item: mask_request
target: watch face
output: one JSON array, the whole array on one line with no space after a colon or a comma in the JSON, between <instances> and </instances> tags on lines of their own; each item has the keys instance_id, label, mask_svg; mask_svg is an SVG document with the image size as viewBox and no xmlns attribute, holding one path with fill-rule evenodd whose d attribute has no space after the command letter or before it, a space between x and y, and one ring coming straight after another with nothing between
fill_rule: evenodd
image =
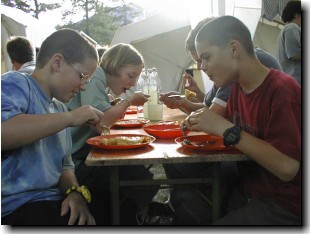
<instances>
[{"instance_id":1,"label":"watch face","mask_svg":"<svg viewBox=\"0 0 310 234\"><path fill-rule=\"evenodd\" d=\"M225 136L226 140L230 142L235 140L236 139L236 135L232 132L227 132L229 133Z\"/></svg>"}]
</instances>

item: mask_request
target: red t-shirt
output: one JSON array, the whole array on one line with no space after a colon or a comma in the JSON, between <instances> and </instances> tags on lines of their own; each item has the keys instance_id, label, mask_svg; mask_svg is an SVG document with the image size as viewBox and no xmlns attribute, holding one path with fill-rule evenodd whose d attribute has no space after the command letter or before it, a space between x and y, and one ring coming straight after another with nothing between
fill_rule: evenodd
<instances>
[{"instance_id":1,"label":"red t-shirt","mask_svg":"<svg viewBox=\"0 0 310 234\"><path fill-rule=\"evenodd\" d=\"M228 102L226 113L230 121L241 126L247 132L269 143L284 154L301 162L301 89L299 84L289 76L277 70L272 69L262 84L256 90L249 94L244 94L241 89L240 85L236 82L233 87ZM254 161L250 162L239 162L239 168L244 180L245 190L255 197L265 198L269 198L285 209L301 217L301 169L292 181L286 182L279 179Z\"/></svg>"}]
</instances>

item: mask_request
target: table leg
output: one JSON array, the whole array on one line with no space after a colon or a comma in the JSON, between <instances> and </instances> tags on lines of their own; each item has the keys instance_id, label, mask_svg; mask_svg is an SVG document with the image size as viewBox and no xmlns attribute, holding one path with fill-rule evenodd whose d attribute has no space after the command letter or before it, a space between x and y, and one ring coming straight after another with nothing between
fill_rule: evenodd
<instances>
[{"instance_id":1,"label":"table leg","mask_svg":"<svg viewBox=\"0 0 310 234\"><path fill-rule=\"evenodd\" d=\"M220 218L220 213L221 206L220 187L220 162L214 162L213 165L213 174L212 191L212 195L213 213L213 218L212 216L213 222Z\"/></svg>"},{"instance_id":2,"label":"table leg","mask_svg":"<svg viewBox=\"0 0 310 234\"><path fill-rule=\"evenodd\" d=\"M119 167L117 166L112 166L109 168L110 176L110 185L111 205L111 217L112 225L120 225L120 208L119 189Z\"/></svg>"}]
</instances>

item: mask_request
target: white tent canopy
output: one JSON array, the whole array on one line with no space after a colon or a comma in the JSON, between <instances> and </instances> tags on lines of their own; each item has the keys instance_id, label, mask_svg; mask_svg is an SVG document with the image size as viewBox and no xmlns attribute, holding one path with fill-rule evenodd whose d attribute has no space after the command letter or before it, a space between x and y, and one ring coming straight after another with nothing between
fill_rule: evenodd
<instances>
[{"instance_id":1,"label":"white tent canopy","mask_svg":"<svg viewBox=\"0 0 310 234\"><path fill-rule=\"evenodd\" d=\"M145 67L147 68L158 67L158 72L162 82L163 88L166 92L170 88L176 89L180 81L179 77L180 77L183 71L191 62L191 58L184 48L186 36L191 29L190 23L189 12L184 8L177 11L170 11L157 15L151 17L136 23L130 24L123 27L119 28L114 37L111 44L124 43L129 43L139 50L143 56L145 61ZM178 17L179 14L183 17Z\"/></svg>"},{"instance_id":2,"label":"white tent canopy","mask_svg":"<svg viewBox=\"0 0 310 234\"><path fill-rule=\"evenodd\" d=\"M45 38L55 31L55 28L51 28L43 24L37 19L33 17L29 14L21 10L1 5L1 73L5 72L11 69L12 65L6 51L6 44L10 36L24 36L28 38L32 42L35 47L40 47Z\"/></svg>"},{"instance_id":3,"label":"white tent canopy","mask_svg":"<svg viewBox=\"0 0 310 234\"><path fill-rule=\"evenodd\" d=\"M202 19L214 15L233 15L243 21L249 28L255 45L272 54L275 54L276 40L277 36L280 30L277 24L271 25L269 24L264 27L266 20L262 20L262 6L265 1L259 0L206 0L197 4L192 0L193 4L187 8L176 8L161 14L156 15L136 23L130 24L119 28L115 34L111 44L122 43L129 43L136 47L141 53L145 60L146 68L157 67L163 86L163 91L176 90L181 90L181 76L184 71L192 62L190 55L186 52L184 47L186 38L189 31ZM212 83L202 71L203 89L209 90L212 85ZM280 0L284 2L289 0Z\"/></svg>"}]
</instances>

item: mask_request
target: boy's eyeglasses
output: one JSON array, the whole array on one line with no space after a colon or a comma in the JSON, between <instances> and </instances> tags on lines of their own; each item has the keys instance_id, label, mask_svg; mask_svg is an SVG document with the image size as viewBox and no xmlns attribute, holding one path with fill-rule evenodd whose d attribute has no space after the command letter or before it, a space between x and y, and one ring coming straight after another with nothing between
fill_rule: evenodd
<instances>
[{"instance_id":1,"label":"boy's eyeglasses","mask_svg":"<svg viewBox=\"0 0 310 234\"><path fill-rule=\"evenodd\" d=\"M81 72L75 65L71 63L71 67L72 65L78 73L79 73L81 81L81 85L87 84L91 81L91 77L90 75L86 75Z\"/></svg>"}]
</instances>

